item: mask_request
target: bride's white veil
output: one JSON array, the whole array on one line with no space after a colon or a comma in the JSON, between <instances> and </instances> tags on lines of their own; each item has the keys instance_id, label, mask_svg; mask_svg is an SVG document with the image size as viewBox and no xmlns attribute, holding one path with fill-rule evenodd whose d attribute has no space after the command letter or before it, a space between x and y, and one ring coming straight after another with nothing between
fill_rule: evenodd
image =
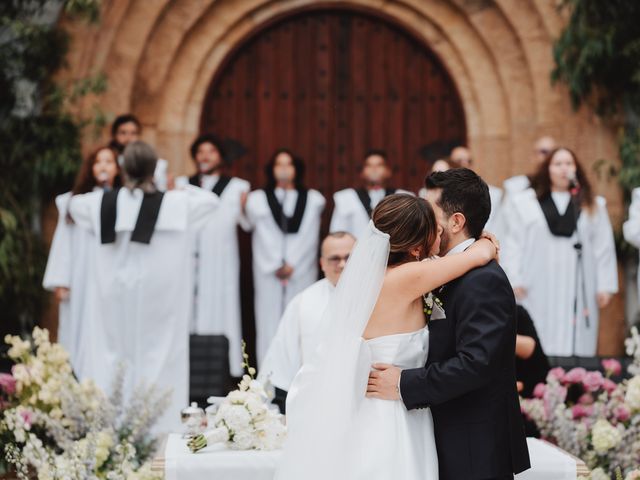
<instances>
[{"instance_id":1,"label":"bride's white veil","mask_svg":"<svg viewBox=\"0 0 640 480\"><path fill-rule=\"evenodd\" d=\"M362 335L376 304L383 282L389 254L389 235L377 230L370 220L369 227L359 237L323 316L322 324L325 329L319 346L310 359L297 374L288 393L287 406L288 437L276 476L276 480L293 480L336 479L347 470L347 458L343 455L353 417L365 395L370 367L367 355L362 354Z\"/></svg>"}]
</instances>

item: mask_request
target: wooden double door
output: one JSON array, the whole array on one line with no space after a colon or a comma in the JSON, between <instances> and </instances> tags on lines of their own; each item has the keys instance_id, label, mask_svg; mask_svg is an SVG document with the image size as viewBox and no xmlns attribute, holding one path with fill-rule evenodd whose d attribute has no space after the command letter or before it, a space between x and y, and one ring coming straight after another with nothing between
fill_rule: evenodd
<instances>
[{"instance_id":1,"label":"wooden double door","mask_svg":"<svg viewBox=\"0 0 640 480\"><path fill-rule=\"evenodd\" d=\"M305 184L322 192L327 199L326 224L332 207L331 194L337 190L359 184L359 176L365 152L370 149L382 149L387 152L393 171L392 185L414 191L421 187L430 162L448 153L451 147L466 142L465 121L461 102L454 83L438 57L408 31L384 18L370 12L342 9L321 10L311 9L278 19L240 43L227 57L212 81L202 111L200 130L238 141L246 150L246 154L232 162L231 173L250 181L254 189L265 183L264 167L275 150L284 147L291 149L304 160L306 167ZM249 241L242 237L242 265L243 330L251 348L254 333Z\"/></svg>"}]
</instances>

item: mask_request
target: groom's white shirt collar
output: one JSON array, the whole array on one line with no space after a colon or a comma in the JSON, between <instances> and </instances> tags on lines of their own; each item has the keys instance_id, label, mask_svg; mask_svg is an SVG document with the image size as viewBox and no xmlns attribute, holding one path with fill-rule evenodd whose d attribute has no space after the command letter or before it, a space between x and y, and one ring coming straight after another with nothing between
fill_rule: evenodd
<instances>
[{"instance_id":1,"label":"groom's white shirt collar","mask_svg":"<svg viewBox=\"0 0 640 480\"><path fill-rule=\"evenodd\" d=\"M457 245L448 252L447 252L446 256L463 252L464 251L468 248L474 243L475 243L475 239L474 238L470 238L466 240L465 240Z\"/></svg>"}]
</instances>

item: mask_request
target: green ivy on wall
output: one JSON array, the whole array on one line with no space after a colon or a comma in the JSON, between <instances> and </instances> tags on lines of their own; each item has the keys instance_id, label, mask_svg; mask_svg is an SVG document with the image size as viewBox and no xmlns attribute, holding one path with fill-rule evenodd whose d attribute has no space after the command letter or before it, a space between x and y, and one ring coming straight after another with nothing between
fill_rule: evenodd
<instances>
[{"instance_id":1,"label":"green ivy on wall","mask_svg":"<svg viewBox=\"0 0 640 480\"><path fill-rule=\"evenodd\" d=\"M27 332L41 317L47 298L41 286L46 256L40 225L42 208L50 202L55 194L69 189L81 159L80 137L84 127L101 123L101 115L91 119L79 119L70 113L75 102L88 93L101 93L106 87L104 76L100 75L64 85L53 81L53 76L63 68L70 38L56 23L60 13L94 22L99 15L99 0L2 0L0 7L0 339L8 332Z\"/></svg>"},{"instance_id":2,"label":"green ivy on wall","mask_svg":"<svg viewBox=\"0 0 640 480\"><path fill-rule=\"evenodd\" d=\"M640 30L640 2L625 0L565 0L560 8L567 9L570 16L567 25L555 43L553 52L556 66L552 74L552 81L561 81L567 85L573 105L576 109L584 102L594 107L597 113L619 126L619 151L621 166L613 171L622 186L627 201L632 189L640 185Z\"/></svg>"}]
</instances>

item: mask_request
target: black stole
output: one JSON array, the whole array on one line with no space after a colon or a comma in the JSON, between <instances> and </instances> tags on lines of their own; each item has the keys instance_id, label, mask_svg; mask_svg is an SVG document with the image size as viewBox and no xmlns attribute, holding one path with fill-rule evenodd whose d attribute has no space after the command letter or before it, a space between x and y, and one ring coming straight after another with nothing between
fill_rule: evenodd
<instances>
[{"instance_id":1,"label":"black stole","mask_svg":"<svg viewBox=\"0 0 640 480\"><path fill-rule=\"evenodd\" d=\"M284 233L298 233L306 207L308 192L306 189L297 189L298 195L294 212L292 217L289 217L284 214L283 209L275 194L275 190L272 188L268 188L264 190L266 195L268 204L275 222Z\"/></svg>"},{"instance_id":2,"label":"black stole","mask_svg":"<svg viewBox=\"0 0 640 480\"><path fill-rule=\"evenodd\" d=\"M551 232L554 236L565 237L571 237L576 229L578 220L580 215L580 207L575 208L575 200L572 196L570 202L564 215L560 215L555 203L552 198L551 194L548 194L543 197L538 199L539 203Z\"/></svg>"},{"instance_id":3,"label":"black stole","mask_svg":"<svg viewBox=\"0 0 640 480\"><path fill-rule=\"evenodd\" d=\"M371 217L372 212L371 199L368 192L366 188L360 188L355 190L357 194L359 199L366 211L369 217ZM392 194L396 192L396 188L389 188L385 190L385 197Z\"/></svg>"},{"instance_id":4,"label":"black stole","mask_svg":"<svg viewBox=\"0 0 640 480\"><path fill-rule=\"evenodd\" d=\"M231 181L232 177L224 175L221 175L216 183L212 189L212 192L220 197L224 190ZM189 184L200 187L201 186L200 179L200 175L197 174L189 177Z\"/></svg>"},{"instance_id":5,"label":"black stole","mask_svg":"<svg viewBox=\"0 0 640 480\"><path fill-rule=\"evenodd\" d=\"M144 193L143 198L134 229L131 236L131 241L140 243L149 244L154 231L164 194L163 192ZM116 238L115 226L117 213L117 198L119 190L104 191L101 204L101 243L104 244L114 243Z\"/></svg>"}]
</instances>

